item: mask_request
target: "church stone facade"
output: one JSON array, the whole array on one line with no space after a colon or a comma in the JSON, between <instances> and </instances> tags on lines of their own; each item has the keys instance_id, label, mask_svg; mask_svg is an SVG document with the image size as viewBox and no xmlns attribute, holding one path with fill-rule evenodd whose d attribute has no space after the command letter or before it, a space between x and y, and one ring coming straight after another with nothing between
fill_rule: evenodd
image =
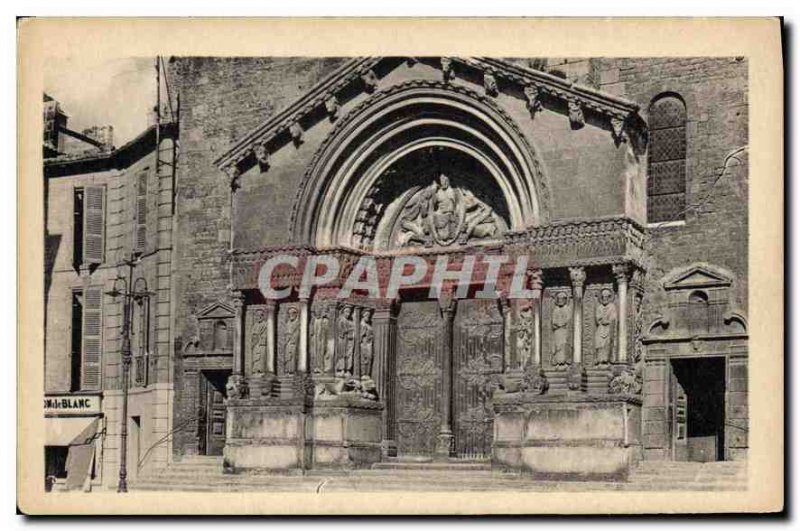
<instances>
[{"instance_id":1,"label":"church stone facade","mask_svg":"<svg viewBox=\"0 0 800 531\"><path fill-rule=\"evenodd\" d=\"M168 73L181 103L174 225L174 455L223 455L228 472L359 468L386 461L488 461L498 469L520 470L545 478L624 477L639 460L737 460L747 456L747 63L740 58L586 59L509 59L446 57L341 59L172 58ZM404 253L461 264L469 256L526 256L525 287L534 294L528 300L475 298L476 284L463 297L446 288L437 299L427 298L428 277L387 300L356 291L343 300L335 295L359 257L372 256L381 275ZM289 298L268 301L258 287L259 266L278 254L298 257L331 256L344 266L333 283L300 296L300 270L277 269L274 282L290 290Z\"/></svg>"}]
</instances>

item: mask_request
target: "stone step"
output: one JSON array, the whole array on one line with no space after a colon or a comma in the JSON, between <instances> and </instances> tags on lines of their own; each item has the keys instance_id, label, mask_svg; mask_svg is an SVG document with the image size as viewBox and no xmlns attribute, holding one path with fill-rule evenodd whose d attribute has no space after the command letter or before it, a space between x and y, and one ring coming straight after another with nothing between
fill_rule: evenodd
<instances>
[{"instance_id":1,"label":"stone step","mask_svg":"<svg viewBox=\"0 0 800 531\"><path fill-rule=\"evenodd\" d=\"M433 461L426 462L422 461L418 462L412 461L384 461L372 465L372 470L410 470L435 471L462 472L491 471L491 465L488 461L484 462L474 462L452 461L441 462Z\"/></svg>"}]
</instances>

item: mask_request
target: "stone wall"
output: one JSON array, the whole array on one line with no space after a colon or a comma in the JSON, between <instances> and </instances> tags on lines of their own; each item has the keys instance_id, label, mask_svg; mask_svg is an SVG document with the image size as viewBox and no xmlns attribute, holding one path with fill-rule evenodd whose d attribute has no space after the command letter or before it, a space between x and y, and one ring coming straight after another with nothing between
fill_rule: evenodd
<instances>
[{"instance_id":1,"label":"stone wall","mask_svg":"<svg viewBox=\"0 0 800 531\"><path fill-rule=\"evenodd\" d=\"M197 322L191 315L212 302L229 300L229 275L227 258L230 245L230 210L231 198L228 178L212 163L218 156L238 139L290 103L340 64L341 59L272 59L250 58L228 59L202 58L174 58L169 65L170 81L181 98L180 149L176 195L177 208L176 239L176 343L179 351L198 334ZM175 406L175 419L191 419L197 415L197 404L193 392L185 394L179 391ZM183 447L196 447L197 424L190 422L175 435L176 452L183 453ZM183 383L180 368L175 374L175 389L193 390L197 381Z\"/></svg>"},{"instance_id":2,"label":"stone wall","mask_svg":"<svg viewBox=\"0 0 800 531\"><path fill-rule=\"evenodd\" d=\"M646 120L649 103L658 95L667 92L677 93L685 102L687 115L686 203L688 207L685 222L649 226L646 291L643 303L643 321L645 328L658 316L666 314L668 298L660 282L670 271L701 262L723 267L734 275L729 307L747 314L748 236L748 166L747 151L740 152L726 162L726 157L748 144L748 73L746 59L728 58L634 59L596 59L600 89L639 102ZM741 458L747 445L747 384L746 347L711 347L705 350L709 354L729 352L726 387L726 443L730 458ZM646 455L657 456L669 445L667 390L670 360L661 359L647 364L644 377L643 435Z\"/></svg>"}]
</instances>

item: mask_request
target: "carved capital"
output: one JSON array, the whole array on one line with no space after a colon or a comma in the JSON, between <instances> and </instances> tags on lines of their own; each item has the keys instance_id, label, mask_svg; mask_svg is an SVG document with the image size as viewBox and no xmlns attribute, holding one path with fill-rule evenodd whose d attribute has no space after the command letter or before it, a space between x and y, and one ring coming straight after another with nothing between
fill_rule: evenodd
<instances>
[{"instance_id":1,"label":"carved capital","mask_svg":"<svg viewBox=\"0 0 800 531\"><path fill-rule=\"evenodd\" d=\"M240 311L244 304L245 297L243 292L238 290L234 290L231 292L231 296L234 308L238 311Z\"/></svg>"},{"instance_id":2,"label":"carved capital","mask_svg":"<svg viewBox=\"0 0 800 531\"><path fill-rule=\"evenodd\" d=\"M525 274L530 289L537 292L540 296L543 285L543 274L541 269L528 269Z\"/></svg>"},{"instance_id":3,"label":"carved capital","mask_svg":"<svg viewBox=\"0 0 800 531\"><path fill-rule=\"evenodd\" d=\"M524 93L526 100L526 106L533 117L536 113L542 110L542 104L540 98L540 92L539 88L533 85L529 85L524 88Z\"/></svg>"},{"instance_id":4,"label":"carved capital","mask_svg":"<svg viewBox=\"0 0 800 531\"><path fill-rule=\"evenodd\" d=\"M586 280L586 273L584 267L569 267L569 273L572 284L574 288L582 288Z\"/></svg>"},{"instance_id":5,"label":"carved capital","mask_svg":"<svg viewBox=\"0 0 800 531\"><path fill-rule=\"evenodd\" d=\"M361 75L362 82L364 83L364 87L367 92L370 93L374 92L377 88L378 84L378 78L374 71L370 69Z\"/></svg>"},{"instance_id":6,"label":"carved capital","mask_svg":"<svg viewBox=\"0 0 800 531\"><path fill-rule=\"evenodd\" d=\"M618 283L622 283L628 281L631 268L628 264L614 264L612 267L613 274Z\"/></svg>"},{"instance_id":7,"label":"carved capital","mask_svg":"<svg viewBox=\"0 0 800 531\"><path fill-rule=\"evenodd\" d=\"M253 146L253 152L256 159L261 168L264 169L268 168L270 164L270 159L269 152L266 145L263 143L258 143Z\"/></svg>"},{"instance_id":8,"label":"carved capital","mask_svg":"<svg viewBox=\"0 0 800 531\"><path fill-rule=\"evenodd\" d=\"M568 103L569 116L570 124L572 129L580 129L585 125L585 121L583 109L580 103L574 100L570 100Z\"/></svg>"},{"instance_id":9,"label":"carved capital","mask_svg":"<svg viewBox=\"0 0 800 531\"><path fill-rule=\"evenodd\" d=\"M336 96L331 94L324 102L326 112L331 120L336 119L339 113L340 105Z\"/></svg>"},{"instance_id":10,"label":"carved capital","mask_svg":"<svg viewBox=\"0 0 800 531\"><path fill-rule=\"evenodd\" d=\"M488 71L484 73L483 82L485 91L487 95L494 96L498 95L498 86L496 78L494 74Z\"/></svg>"}]
</instances>

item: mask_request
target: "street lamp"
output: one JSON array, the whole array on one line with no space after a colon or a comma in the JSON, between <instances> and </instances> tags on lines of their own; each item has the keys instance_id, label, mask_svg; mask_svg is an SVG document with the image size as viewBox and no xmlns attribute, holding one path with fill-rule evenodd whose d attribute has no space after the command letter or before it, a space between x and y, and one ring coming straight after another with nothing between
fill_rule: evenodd
<instances>
[{"instance_id":1,"label":"street lamp","mask_svg":"<svg viewBox=\"0 0 800 531\"><path fill-rule=\"evenodd\" d=\"M117 492L123 493L127 492L127 422L128 400L129 372L132 359L130 334L131 324L131 302L135 299L148 298L153 294L147 290L147 281L143 276L132 281L134 268L142 262L137 255L132 254L130 258L123 261L120 265L128 265L128 277L119 276L115 279L111 290L105 293L115 299L120 296L124 296L123 303L122 345L121 349L123 405L122 403L120 459L119 478ZM122 291L118 290L117 284L122 283ZM137 289L141 281L143 286L141 290Z\"/></svg>"}]
</instances>

